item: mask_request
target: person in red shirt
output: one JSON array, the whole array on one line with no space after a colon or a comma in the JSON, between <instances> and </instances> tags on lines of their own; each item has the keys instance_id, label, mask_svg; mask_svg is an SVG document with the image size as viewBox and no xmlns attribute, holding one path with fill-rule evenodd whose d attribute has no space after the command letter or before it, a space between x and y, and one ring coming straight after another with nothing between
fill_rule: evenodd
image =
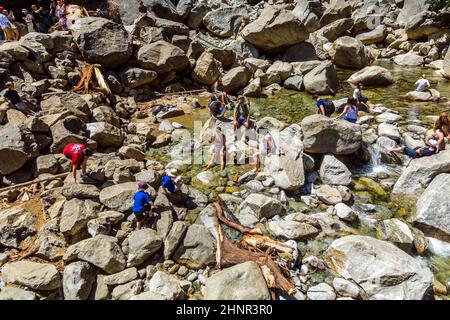
<instances>
[{"instance_id":1,"label":"person in red shirt","mask_svg":"<svg viewBox=\"0 0 450 320\"><path fill-rule=\"evenodd\" d=\"M92 156L93 152L91 149L84 144L72 143L66 145L63 151L63 155L72 162L72 169L73 179L74 183L77 183L76 176L76 170L81 168L82 172L82 177L87 175L86 172L86 168L88 159Z\"/></svg>"}]
</instances>

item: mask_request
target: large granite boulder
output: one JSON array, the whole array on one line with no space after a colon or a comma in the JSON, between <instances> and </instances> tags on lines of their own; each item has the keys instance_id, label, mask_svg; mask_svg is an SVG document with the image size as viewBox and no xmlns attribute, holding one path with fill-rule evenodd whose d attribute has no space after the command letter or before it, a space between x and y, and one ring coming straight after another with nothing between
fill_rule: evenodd
<instances>
[{"instance_id":1,"label":"large granite boulder","mask_svg":"<svg viewBox=\"0 0 450 320\"><path fill-rule=\"evenodd\" d=\"M38 263L24 260L22 261L8 263L2 267L1 271L3 282L6 284L10 284L22 286L32 289L32 290L49 291L55 290L59 288L61 284L60 274L54 265L50 264Z\"/></svg>"},{"instance_id":2,"label":"large granite boulder","mask_svg":"<svg viewBox=\"0 0 450 320\"><path fill-rule=\"evenodd\" d=\"M192 269L199 269L215 263L216 247L216 241L207 228L202 225L194 224L189 227L183 240L174 254L173 259L178 263L186 266Z\"/></svg>"},{"instance_id":3,"label":"large granite boulder","mask_svg":"<svg viewBox=\"0 0 450 320\"><path fill-rule=\"evenodd\" d=\"M142 69L133 67L129 67L122 70L119 74L123 84L131 88L136 88L146 84L150 83L156 79L158 75L155 71Z\"/></svg>"},{"instance_id":4,"label":"large granite boulder","mask_svg":"<svg viewBox=\"0 0 450 320\"><path fill-rule=\"evenodd\" d=\"M345 68L353 68L358 69L366 67L370 62L370 58L369 53L367 49L361 41L355 38L347 36L338 38L334 43L330 51L330 54L333 61L337 66Z\"/></svg>"},{"instance_id":5,"label":"large granite boulder","mask_svg":"<svg viewBox=\"0 0 450 320\"><path fill-rule=\"evenodd\" d=\"M305 75L303 80L306 91L312 94L335 94L339 87L339 82L336 69L333 63L329 61L322 63L314 68L309 72Z\"/></svg>"},{"instance_id":6,"label":"large granite boulder","mask_svg":"<svg viewBox=\"0 0 450 320\"><path fill-rule=\"evenodd\" d=\"M360 70L353 74L351 76L347 81L352 84L357 85L355 84L361 83L366 86L387 86L394 83L395 79L390 71L382 67L378 66L368 66Z\"/></svg>"},{"instance_id":7,"label":"large granite boulder","mask_svg":"<svg viewBox=\"0 0 450 320\"><path fill-rule=\"evenodd\" d=\"M114 210L121 212L126 212L132 209L133 201L133 196L136 191L137 193L137 186L136 182L127 182L120 184L114 185L101 190L99 198L101 203L108 207L109 209Z\"/></svg>"},{"instance_id":8,"label":"large granite boulder","mask_svg":"<svg viewBox=\"0 0 450 320\"><path fill-rule=\"evenodd\" d=\"M217 80L220 75L221 66L219 61L215 59L213 54L209 52L203 52L201 56L197 60L195 67L192 72L192 79L200 84L207 85L211 85Z\"/></svg>"},{"instance_id":9,"label":"large granite boulder","mask_svg":"<svg viewBox=\"0 0 450 320\"><path fill-rule=\"evenodd\" d=\"M418 261L391 243L366 236L351 235L336 240L332 243L324 254L324 258L328 266L335 275L347 279L351 279L361 286L370 300L420 300L428 298L432 295L433 282L434 278L430 269L424 266Z\"/></svg>"},{"instance_id":10,"label":"large granite boulder","mask_svg":"<svg viewBox=\"0 0 450 320\"><path fill-rule=\"evenodd\" d=\"M256 224L263 218L268 218L272 217L276 215L284 215L286 211L281 202L278 200L260 193L253 193L248 195L244 201L240 205L237 210L236 216L240 221L243 225L252 226Z\"/></svg>"},{"instance_id":11,"label":"large granite boulder","mask_svg":"<svg viewBox=\"0 0 450 320\"><path fill-rule=\"evenodd\" d=\"M67 263L76 260L80 260L88 262L108 273L111 274L119 272L125 269L126 265L126 259L118 243L118 239L117 238L105 235L98 235L93 238L86 239L68 247L63 259Z\"/></svg>"},{"instance_id":12,"label":"large granite boulder","mask_svg":"<svg viewBox=\"0 0 450 320\"><path fill-rule=\"evenodd\" d=\"M449 195L450 185L450 174L441 174L436 176L417 201L416 208L416 214L414 218L414 224L422 230L427 235L438 238L444 241L450 242L450 218L449 214L450 208L450 199Z\"/></svg>"},{"instance_id":13,"label":"large granite boulder","mask_svg":"<svg viewBox=\"0 0 450 320\"><path fill-rule=\"evenodd\" d=\"M351 183L351 179L352 175L344 163L343 163L331 154L326 154L323 159L320 167L319 174L321 181L326 184L333 185L348 185Z\"/></svg>"},{"instance_id":14,"label":"large granite boulder","mask_svg":"<svg viewBox=\"0 0 450 320\"><path fill-rule=\"evenodd\" d=\"M307 117L302 120L301 125L304 138L303 139L304 149L306 152L317 153L331 153L337 155L342 155L354 153L362 146L362 135L360 126L343 120L336 120L320 115L313 115Z\"/></svg>"},{"instance_id":15,"label":"large granite boulder","mask_svg":"<svg viewBox=\"0 0 450 320\"><path fill-rule=\"evenodd\" d=\"M246 86L251 77L250 71L246 67L240 66L234 68L230 70L223 76L222 81L224 87L224 91L231 94L235 94L241 89Z\"/></svg>"},{"instance_id":16,"label":"large granite boulder","mask_svg":"<svg viewBox=\"0 0 450 320\"><path fill-rule=\"evenodd\" d=\"M143 229L132 232L128 238L128 242L129 250L127 264L128 267L138 266L144 262L161 248L163 241L161 237L154 230L150 229Z\"/></svg>"},{"instance_id":17,"label":"large granite boulder","mask_svg":"<svg viewBox=\"0 0 450 320\"><path fill-rule=\"evenodd\" d=\"M65 300L87 300L89 296L96 278L96 275L93 267L87 262L78 261L68 265L64 268L63 279L63 291Z\"/></svg>"},{"instance_id":18,"label":"large granite boulder","mask_svg":"<svg viewBox=\"0 0 450 320\"><path fill-rule=\"evenodd\" d=\"M408 167L403 171L393 188L393 194L406 195L413 195L420 192L429 185L433 178L442 173L446 173L450 172L450 150L444 150L431 157L426 157L412 160Z\"/></svg>"},{"instance_id":19,"label":"large granite boulder","mask_svg":"<svg viewBox=\"0 0 450 320\"><path fill-rule=\"evenodd\" d=\"M244 39L262 50L272 50L287 46L293 45L307 40L309 35L308 31L301 21L289 11L283 9L278 10L271 6L267 6L261 13L257 19L245 27L242 32Z\"/></svg>"},{"instance_id":20,"label":"large granite boulder","mask_svg":"<svg viewBox=\"0 0 450 320\"><path fill-rule=\"evenodd\" d=\"M264 276L260 268L256 263L251 261L243 263L224 269L208 278L203 289L203 296L205 300L270 300L270 296Z\"/></svg>"},{"instance_id":21,"label":"large granite boulder","mask_svg":"<svg viewBox=\"0 0 450 320\"><path fill-rule=\"evenodd\" d=\"M20 126L11 124L6 124L0 128L0 135L2 138L0 142L0 174L7 175L22 168L27 162L35 158L40 154L32 132L24 126Z\"/></svg>"},{"instance_id":22,"label":"large granite boulder","mask_svg":"<svg viewBox=\"0 0 450 320\"><path fill-rule=\"evenodd\" d=\"M117 24L107 19L95 17L78 18L71 28L72 34L77 45L86 62L100 64L106 68L115 69L127 63L132 54L132 45L129 34L125 29L123 25Z\"/></svg>"},{"instance_id":23,"label":"large granite boulder","mask_svg":"<svg viewBox=\"0 0 450 320\"><path fill-rule=\"evenodd\" d=\"M412 101L420 101L424 102L429 101L438 101L440 98L440 92L434 89L429 89L429 91L422 92L414 91L408 92L406 95L406 99Z\"/></svg>"},{"instance_id":24,"label":"large granite boulder","mask_svg":"<svg viewBox=\"0 0 450 320\"><path fill-rule=\"evenodd\" d=\"M396 64L403 66L409 66L413 67L420 66L424 63L424 58L421 56L417 54L413 53L408 53L404 54L401 54L394 57L393 60Z\"/></svg>"},{"instance_id":25,"label":"large granite boulder","mask_svg":"<svg viewBox=\"0 0 450 320\"><path fill-rule=\"evenodd\" d=\"M113 147L118 148L122 146L123 141L125 137L120 129L115 126L110 124L106 122L93 122L87 124L86 128L90 138L95 141L96 141L98 146L105 147Z\"/></svg>"},{"instance_id":26,"label":"large granite boulder","mask_svg":"<svg viewBox=\"0 0 450 320\"><path fill-rule=\"evenodd\" d=\"M239 30L240 23L242 19L248 16L247 9L245 6L240 6L234 7L224 6L209 12L205 15L203 19L203 23L210 33L220 37L229 37L233 35L235 31Z\"/></svg>"},{"instance_id":27,"label":"large granite boulder","mask_svg":"<svg viewBox=\"0 0 450 320\"><path fill-rule=\"evenodd\" d=\"M142 46L137 53L137 64L142 68L156 71L159 74L165 74L172 71L179 72L189 68L189 60L184 51L180 48L163 40L160 40L153 43Z\"/></svg>"},{"instance_id":28,"label":"large granite boulder","mask_svg":"<svg viewBox=\"0 0 450 320\"><path fill-rule=\"evenodd\" d=\"M0 211L0 245L7 247L15 248L19 248L22 241L33 235L37 233L36 225L37 219L36 215L29 211L20 207L16 206L17 207L8 208Z\"/></svg>"}]
</instances>

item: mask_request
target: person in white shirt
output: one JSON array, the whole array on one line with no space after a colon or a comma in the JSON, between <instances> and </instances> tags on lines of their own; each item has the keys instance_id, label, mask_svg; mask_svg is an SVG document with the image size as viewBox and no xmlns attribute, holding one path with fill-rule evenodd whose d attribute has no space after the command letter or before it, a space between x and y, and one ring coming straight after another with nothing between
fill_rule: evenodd
<instances>
[{"instance_id":1,"label":"person in white shirt","mask_svg":"<svg viewBox=\"0 0 450 320\"><path fill-rule=\"evenodd\" d=\"M355 90L354 89L353 97L356 101L359 110L365 111L366 108L369 112L374 106L369 102L367 97L363 96L362 92L363 88L363 84L362 83L358 83Z\"/></svg>"},{"instance_id":2,"label":"person in white shirt","mask_svg":"<svg viewBox=\"0 0 450 320\"><path fill-rule=\"evenodd\" d=\"M415 84L417 87L416 91L419 92L423 92L427 91L427 88L431 87L429 82L426 78L425 74L422 74L422 75L421 79L417 80L415 83Z\"/></svg>"}]
</instances>

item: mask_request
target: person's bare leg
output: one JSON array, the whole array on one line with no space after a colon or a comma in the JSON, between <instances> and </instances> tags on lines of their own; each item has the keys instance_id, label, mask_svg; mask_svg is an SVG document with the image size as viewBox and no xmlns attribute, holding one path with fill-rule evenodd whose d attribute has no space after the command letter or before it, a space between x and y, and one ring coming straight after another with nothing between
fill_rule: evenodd
<instances>
[{"instance_id":1,"label":"person's bare leg","mask_svg":"<svg viewBox=\"0 0 450 320\"><path fill-rule=\"evenodd\" d=\"M83 163L82 164L82 174L86 174L87 164L88 159L84 159Z\"/></svg>"},{"instance_id":2,"label":"person's bare leg","mask_svg":"<svg viewBox=\"0 0 450 320\"><path fill-rule=\"evenodd\" d=\"M142 228L142 222L141 221L137 221L136 225L136 229L139 230Z\"/></svg>"},{"instance_id":3,"label":"person's bare leg","mask_svg":"<svg viewBox=\"0 0 450 320\"><path fill-rule=\"evenodd\" d=\"M388 147L387 150L391 152L403 153L401 152L403 152L403 148L402 147L394 148Z\"/></svg>"},{"instance_id":4,"label":"person's bare leg","mask_svg":"<svg viewBox=\"0 0 450 320\"><path fill-rule=\"evenodd\" d=\"M215 157L215 153L214 152L211 156L209 164L206 166L205 170L209 170L214 164Z\"/></svg>"},{"instance_id":5,"label":"person's bare leg","mask_svg":"<svg viewBox=\"0 0 450 320\"><path fill-rule=\"evenodd\" d=\"M220 154L221 158L221 170L222 172L225 168L226 163L225 162L225 152L222 150Z\"/></svg>"}]
</instances>

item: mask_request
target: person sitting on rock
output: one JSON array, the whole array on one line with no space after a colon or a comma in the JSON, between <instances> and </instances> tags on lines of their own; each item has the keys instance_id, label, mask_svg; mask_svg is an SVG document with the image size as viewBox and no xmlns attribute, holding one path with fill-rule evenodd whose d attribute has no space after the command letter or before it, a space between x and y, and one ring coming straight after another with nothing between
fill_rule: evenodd
<instances>
[{"instance_id":1,"label":"person sitting on rock","mask_svg":"<svg viewBox=\"0 0 450 320\"><path fill-rule=\"evenodd\" d=\"M343 115L345 120L352 123L356 123L357 121L358 107L354 98L353 97L349 97L342 113L335 118L336 119L340 119Z\"/></svg>"},{"instance_id":2,"label":"person sitting on rock","mask_svg":"<svg viewBox=\"0 0 450 320\"><path fill-rule=\"evenodd\" d=\"M363 111L366 109L371 110L372 108L372 106L367 97L363 96L363 95L362 91L364 87L362 83L358 83L354 91L353 96L359 109Z\"/></svg>"},{"instance_id":3,"label":"person sitting on rock","mask_svg":"<svg viewBox=\"0 0 450 320\"><path fill-rule=\"evenodd\" d=\"M319 96L314 94L313 99L314 100L317 102L318 114L322 114L324 116L331 117L331 116L335 111L335 107L333 102L331 101L319 98Z\"/></svg>"},{"instance_id":4,"label":"person sitting on rock","mask_svg":"<svg viewBox=\"0 0 450 320\"><path fill-rule=\"evenodd\" d=\"M220 163L222 172L225 168L226 163L225 165L226 149L227 151L226 144L226 137L224 133L223 135L222 129L218 126L217 125L215 132L215 133L212 138L211 136L211 141L214 144L210 147L209 151L210 155L210 161L208 165L206 166L205 170L209 170L215 163L218 157L219 159L220 157Z\"/></svg>"},{"instance_id":5,"label":"person sitting on rock","mask_svg":"<svg viewBox=\"0 0 450 320\"><path fill-rule=\"evenodd\" d=\"M161 178L162 186L163 190L166 195L174 194L178 191L180 190L180 186L182 182L183 182L181 177L177 177L177 170L175 169L170 169L166 170L165 175Z\"/></svg>"},{"instance_id":6,"label":"person sitting on rock","mask_svg":"<svg viewBox=\"0 0 450 320\"><path fill-rule=\"evenodd\" d=\"M442 113L436 120L433 127L433 133L437 133L435 132L440 131L448 138L450 138L450 121L447 114L446 113Z\"/></svg>"},{"instance_id":7,"label":"person sitting on rock","mask_svg":"<svg viewBox=\"0 0 450 320\"><path fill-rule=\"evenodd\" d=\"M23 102L18 93L15 89L14 84L12 81L6 83L7 90L5 91L4 96L7 100L11 103L19 110L28 116L39 116L39 113L36 113Z\"/></svg>"},{"instance_id":8,"label":"person sitting on rock","mask_svg":"<svg viewBox=\"0 0 450 320\"><path fill-rule=\"evenodd\" d=\"M219 118L223 117L224 114L226 110L225 109L220 100L218 100L216 95L215 94L211 94L210 100L208 104L208 108L212 117Z\"/></svg>"},{"instance_id":9,"label":"person sitting on rock","mask_svg":"<svg viewBox=\"0 0 450 320\"><path fill-rule=\"evenodd\" d=\"M414 149L406 147L392 148L387 148L388 152L393 152L402 153L414 159L434 155L437 151L437 147L438 143L435 139L430 139L429 142L430 146L426 147L418 147Z\"/></svg>"},{"instance_id":10,"label":"person sitting on rock","mask_svg":"<svg viewBox=\"0 0 450 320\"><path fill-rule=\"evenodd\" d=\"M134 198L133 206L132 210L137 222L136 223L136 230L140 230L142 226L142 222L143 222L148 211L149 211L153 208L157 207L153 201L150 196L146 191L149 186L146 182L138 182L138 190L135 194L133 200Z\"/></svg>"},{"instance_id":11,"label":"person sitting on rock","mask_svg":"<svg viewBox=\"0 0 450 320\"><path fill-rule=\"evenodd\" d=\"M218 98L216 99L221 101L223 105L228 105L229 103L228 97L225 91L224 92L224 87L222 83L222 79L220 78L218 78L218 79L214 85L214 93L216 96Z\"/></svg>"},{"instance_id":12,"label":"person sitting on rock","mask_svg":"<svg viewBox=\"0 0 450 320\"><path fill-rule=\"evenodd\" d=\"M417 85L416 91L419 92L423 92L430 91L427 89L431 86L429 82L426 78L425 74L422 74L421 78L415 82L416 87Z\"/></svg>"},{"instance_id":13,"label":"person sitting on rock","mask_svg":"<svg viewBox=\"0 0 450 320\"><path fill-rule=\"evenodd\" d=\"M263 164L266 158L270 158L274 154L281 156L285 154L283 150L277 147L274 139L269 129L267 128L261 127L258 130L261 138L257 146L257 151L254 155L255 167L253 170L255 172L260 172Z\"/></svg>"},{"instance_id":14,"label":"person sitting on rock","mask_svg":"<svg viewBox=\"0 0 450 320\"><path fill-rule=\"evenodd\" d=\"M236 140L236 129L242 126L244 127L244 131L242 136L242 140L245 140L247 130L250 128L250 107L244 96L239 96L237 105L235 106L234 115L234 139Z\"/></svg>"},{"instance_id":15,"label":"person sitting on rock","mask_svg":"<svg viewBox=\"0 0 450 320\"><path fill-rule=\"evenodd\" d=\"M93 155L93 150L88 147L84 144L75 143L71 143L66 145L63 150L63 154L67 159L71 160L72 166L73 183L77 183L76 171L81 167L82 173L82 177L84 178L88 176L86 171L88 159Z\"/></svg>"}]
</instances>

